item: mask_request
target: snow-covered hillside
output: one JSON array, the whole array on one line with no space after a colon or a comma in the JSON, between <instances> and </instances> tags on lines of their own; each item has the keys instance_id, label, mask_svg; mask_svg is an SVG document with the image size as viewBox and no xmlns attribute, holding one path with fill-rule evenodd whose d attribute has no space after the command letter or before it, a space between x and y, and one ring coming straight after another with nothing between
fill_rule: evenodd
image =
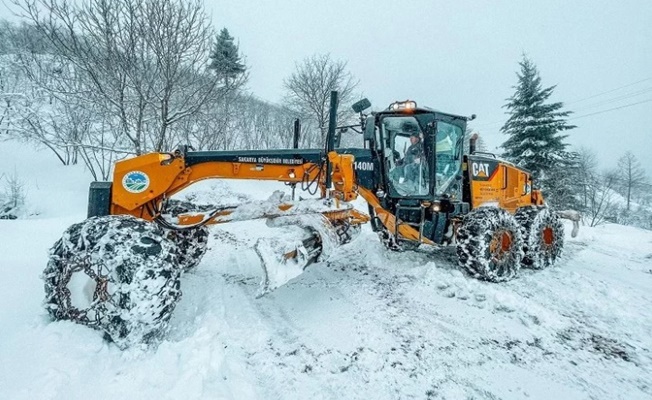
<instances>
[{"instance_id":1,"label":"snow-covered hillside","mask_svg":"<svg viewBox=\"0 0 652 400\"><path fill-rule=\"evenodd\" d=\"M80 168L58 166L53 156L3 142L0 172L17 172L27 184L29 209L39 213L25 219L0 221L0 398L5 399L168 399L652 399L652 232L615 225L581 229L577 239L567 235L565 255L556 267L542 271L522 271L518 279L498 285L472 280L457 269L452 248L433 253L394 253L386 251L367 226L354 242L337 250L327 262L313 265L301 276L262 298L256 298L261 268L252 247L257 237L274 233L259 220L211 228L210 250L196 270L181 277L183 297L172 317L170 334L157 348L120 351L91 329L68 322L51 322L42 306L43 284L39 276L47 261L47 250L69 224L84 219L89 178ZM240 200L266 198L274 189L285 189L281 183L208 182L202 189L202 195Z\"/></svg>"}]
</instances>

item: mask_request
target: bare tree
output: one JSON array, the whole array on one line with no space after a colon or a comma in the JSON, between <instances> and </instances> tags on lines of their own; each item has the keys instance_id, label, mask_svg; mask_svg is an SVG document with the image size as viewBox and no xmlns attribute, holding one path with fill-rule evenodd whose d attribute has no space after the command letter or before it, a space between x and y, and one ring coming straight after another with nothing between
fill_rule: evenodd
<instances>
[{"instance_id":1,"label":"bare tree","mask_svg":"<svg viewBox=\"0 0 652 400\"><path fill-rule=\"evenodd\" d=\"M591 182L588 188L588 206L586 212L590 218L589 225L592 227L605 223L610 213L616 211L614 199L615 192L614 190L617 180L617 172L610 171L602 175L594 178Z\"/></svg>"},{"instance_id":2,"label":"bare tree","mask_svg":"<svg viewBox=\"0 0 652 400\"><path fill-rule=\"evenodd\" d=\"M249 96L243 96L239 105L241 112L237 115L238 123L237 130L240 136L240 142L238 147L249 149L284 148L290 147L292 143L293 129L293 121L295 114L291 111L258 99L251 95Z\"/></svg>"},{"instance_id":3,"label":"bare tree","mask_svg":"<svg viewBox=\"0 0 652 400\"><path fill-rule=\"evenodd\" d=\"M617 174L618 183L617 187L626 199L626 211L630 212L630 205L633 194L643 187L648 185L647 178L645 172L633 153L627 151L618 161L618 176Z\"/></svg>"},{"instance_id":4,"label":"bare tree","mask_svg":"<svg viewBox=\"0 0 652 400\"><path fill-rule=\"evenodd\" d=\"M82 4L58 0L13 0L40 35L46 39L54 54L71 69L81 84L75 91L71 91L59 80L50 81L42 87L58 98L74 97L107 110L117 121L116 126L137 155L148 150L160 150L169 140L170 127L198 112L206 101L219 93L218 78L206 75L206 69L211 39L214 35L200 0L91 0ZM32 73L37 73L45 58L38 56L25 63Z\"/></svg>"},{"instance_id":5,"label":"bare tree","mask_svg":"<svg viewBox=\"0 0 652 400\"><path fill-rule=\"evenodd\" d=\"M11 32L14 28L13 24L7 20L1 19L0 22L0 55L6 54L10 52L11 44L10 36Z\"/></svg>"},{"instance_id":6,"label":"bare tree","mask_svg":"<svg viewBox=\"0 0 652 400\"><path fill-rule=\"evenodd\" d=\"M177 144L187 144L198 150L262 149L271 148L287 148L292 145L293 129L293 120L297 117L295 112L286 108L261 100L250 94L241 92L206 104L202 111L190 119L186 119L177 125L174 137L178 139ZM228 101L229 108L223 104Z\"/></svg>"},{"instance_id":7,"label":"bare tree","mask_svg":"<svg viewBox=\"0 0 652 400\"><path fill-rule=\"evenodd\" d=\"M296 69L284 82L287 98L290 105L313 123L319 131L319 139L322 143L326 136L329 116L330 92L336 89L339 93L338 119L342 121L351 117L352 113L348 106L353 99L354 91L358 83L346 69L346 62L333 60L328 53L323 55L315 55L304 60L296 65Z\"/></svg>"},{"instance_id":8,"label":"bare tree","mask_svg":"<svg viewBox=\"0 0 652 400\"><path fill-rule=\"evenodd\" d=\"M24 207L26 199L26 191L24 182L19 177L16 171L11 175L4 174L0 175L0 196L0 219L16 219L22 208Z\"/></svg>"},{"instance_id":9,"label":"bare tree","mask_svg":"<svg viewBox=\"0 0 652 400\"><path fill-rule=\"evenodd\" d=\"M23 95L20 91L19 85L21 84L20 76L16 72L16 68L12 68L11 55L0 55L0 135L4 134L8 134L11 127L14 122L13 119L15 115L15 109L22 99Z\"/></svg>"},{"instance_id":10,"label":"bare tree","mask_svg":"<svg viewBox=\"0 0 652 400\"><path fill-rule=\"evenodd\" d=\"M579 207L588 218L588 224L593 227L601 224L612 218L617 212L617 205L614 199L616 195L615 188L618 180L617 171L608 171L601 174L597 170L598 163L596 155L591 149L584 147L580 147L577 152L573 152L577 157L575 161L576 168L568 171L569 178L577 189L577 198Z\"/></svg>"},{"instance_id":11,"label":"bare tree","mask_svg":"<svg viewBox=\"0 0 652 400\"><path fill-rule=\"evenodd\" d=\"M31 85L26 75L22 72L16 55L12 53L3 53L0 54L0 139L6 138L16 129L16 125L20 119L20 115L30 103L30 99L35 96L33 85ZM2 41L6 43L3 50L11 51L14 45L11 39L22 36L17 35L15 26L6 24L0 28L5 30L2 35Z\"/></svg>"},{"instance_id":12,"label":"bare tree","mask_svg":"<svg viewBox=\"0 0 652 400\"><path fill-rule=\"evenodd\" d=\"M5 125L8 138L27 141L50 149L64 165L76 164L80 156L95 179L108 179L110 162L118 156L124 156L130 149L124 150L129 144L113 124L110 131L104 128L117 120L95 103L86 101L77 96L69 96L64 93L74 93L84 89L84 82L76 78L75 70L55 56L50 56L39 59L39 67L33 70L26 68L32 74L27 76L19 66L11 65L10 70L18 76L13 95L4 98L9 123ZM53 93L39 88L55 85L60 91Z\"/></svg>"},{"instance_id":13,"label":"bare tree","mask_svg":"<svg viewBox=\"0 0 652 400\"><path fill-rule=\"evenodd\" d=\"M78 147L79 155L95 180L108 180L110 176L115 161L123 158L134 153L124 149L124 138L117 134L118 130L113 125L114 119L102 114L100 110L96 110L96 116L91 126L88 134L89 140L85 140L85 144Z\"/></svg>"},{"instance_id":14,"label":"bare tree","mask_svg":"<svg viewBox=\"0 0 652 400\"><path fill-rule=\"evenodd\" d=\"M579 192L579 200L583 210L586 210L589 206L589 200L591 191L597 177L597 169L598 163L596 154L590 149L586 147L580 147L577 152L578 156L577 163L577 168L575 172L574 180Z\"/></svg>"},{"instance_id":15,"label":"bare tree","mask_svg":"<svg viewBox=\"0 0 652 400\"><path fill-rule=\"evenodd\" d=\"M13 129L11 130L12 136L27 140L50 149L64 165L77 164L78 149L87 135L89 128L90 111L91 107L75 98L66 98L63 102L61 97L50 96L47 91L39 90L39 84L51 79L53 73L58 75L56 79L61 81L66 90L76 90L78 81L74 79L74 74L68 68L64 68L56 61L55 61L47 64L51 73L31 76L29 80L25 77L23 85L22 102L22 107L14 107L13 112L15 121Z\"/></svg>"}]
</instances>

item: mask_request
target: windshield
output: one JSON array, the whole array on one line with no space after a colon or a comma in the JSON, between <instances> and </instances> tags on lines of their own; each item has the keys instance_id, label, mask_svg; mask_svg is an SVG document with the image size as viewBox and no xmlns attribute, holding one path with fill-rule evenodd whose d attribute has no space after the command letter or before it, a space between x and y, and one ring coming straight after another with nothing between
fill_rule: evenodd
<instances>
[{"instance_id":1,"label":"windshield","mask_svg":"<svg viewBox=\"0 0 652 400\"><path fill-rule=\"evenodd\" d=\"M381 124L382 136L384 143L384 158L388 173L389 190L394 196L409 197L420 197L433 193L438 196L445 194L456 196L461 188L458 179L461 175L461 159L463 135L463 127L436 119L434 115L429 113L408 116L402 115L392 115L384 117ZM435 188L431 188L432 177L430 173L434 169L434 180Z\"/></svg>"},{"instance_id":2,"label":"windshield","mask_svg":"<svg viewBox=\"0 0 652 400\"><path fill-rule=\"evenodd\" d=\"M402 196L420 196L427 195L430 191L430 181L428 172L429 164L426 156L428 149L426 149L422 127L414 116L393 116L384 118L382 125L383 133L382 137L385 138L385 161L389 172L388 176L391 190Z\"/></svg>"},{"instance_id":3,"label":"windshield","mask_svg":"<svg viewBox=\"0 0 652 400\"><path fill-rule=\"evenodd\" d=\"M446 193L450 193L455 185L453 185L459 175L459 171L461 167L461 156L463 132L459 126L454 125L441 121L437 122L436 141L436 194L440 195Z\"/></svg>"}]
</instances>

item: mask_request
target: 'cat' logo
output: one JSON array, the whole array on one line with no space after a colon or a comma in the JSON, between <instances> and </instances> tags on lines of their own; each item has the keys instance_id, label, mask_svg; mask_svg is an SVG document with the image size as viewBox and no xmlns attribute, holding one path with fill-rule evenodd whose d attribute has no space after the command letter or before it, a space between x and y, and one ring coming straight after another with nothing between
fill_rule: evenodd
<instances>
[{"instance_id":1,"label":"'cat' logo","mask_svg":"<svg viewBox=\"0 0 652 400\"><path fill-rule=\"evenodd\" d=\"M472 172L473 176L478 177L488 177L489 175L489 164L487 163L481 163L473 162L472 165Z\"/></svg>"}]
</instances>

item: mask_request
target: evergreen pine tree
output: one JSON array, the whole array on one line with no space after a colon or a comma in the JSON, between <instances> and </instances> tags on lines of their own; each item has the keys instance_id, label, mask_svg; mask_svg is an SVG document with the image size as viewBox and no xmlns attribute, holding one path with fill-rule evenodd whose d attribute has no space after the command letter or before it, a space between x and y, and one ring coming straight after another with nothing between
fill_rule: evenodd
<instances>
[{"instance_id":1,"label":"evergreen pine tree","mask_svg":"<svg viewBox=\"0 0 652 400\"><path fill-rule=\"evenodd\" d=\"M234 38L229 33L227 29L223 28L218 35L215 43L210 55L211 61L208 68L214 71L215 74L222 79L227 86L241 76L246 72L246 67L239 53L239 48L234 42Z\"/></svg>"},{"instance_id":2,"label":"evergreen pine tree","mask_svg":"<svg viewBox=\"0 0 652 400\"><path fill-rule=\"evenodd\" d=\"M573 192L572 181L563 186L559 180L564 174L568 175L569 170L574 168L574 154L566 151L567 144L563 140L568 136L561 133L576 127L565 121L571 112L562 110L563 102L547 103L556 86L542 88L539 72L533 62L525 56L519 63L521 68L514 94L507 99L508 103L504 107L508 110L509 118L500 131L510 136L501 146L505 151L502 157L531 172L538 186L542 188L545 195L560 207L571 206L573 202L561 201L561 199L570 199Z\"/></svg>"},{"instance_id":3,"label":"evergreen pine tree","mask_svg":"<svg viewBox=\"0 0 652 400\"><path fill-rule=\"evenodd\" d=\"M502 157L532 172L535 178L541 178L554 167L556 162L567 146L564 140L567 136L559 133L576 127L566 122L566 117L572 112L568 111L562 111L563 103L545 103L556 87L541 88L541 79L535 65L525 55L520 64L522 70L518 74L518 84L514 87L516 91L505 106L510 116L500 131L510 136L501 146L505 151Z\"/></svg>"},{"instance_id":4,"label":"evergreen pine tree","mask_svg":"<svg viewBox=\"0 0 652 400\"><path fill-rule=\"evenodd\" d=\"M554 209L561 210L571 209L579 211L584 209L582 200L584 195L582 184L582 178L584 178L584 171L581 170L580 153L573 151L564 151L557 154L558 158L546 173L545 177L541 179L546 200Z\"/></svg>"}]
</instances>

